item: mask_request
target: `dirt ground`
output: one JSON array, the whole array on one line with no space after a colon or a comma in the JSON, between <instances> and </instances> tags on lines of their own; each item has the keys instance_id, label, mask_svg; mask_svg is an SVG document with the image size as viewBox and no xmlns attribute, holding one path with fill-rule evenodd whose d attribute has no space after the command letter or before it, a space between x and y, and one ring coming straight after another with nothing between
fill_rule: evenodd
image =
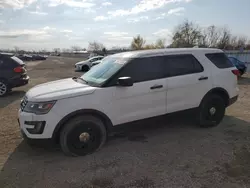
<instances>
[{"instance_id":1,"label":"dirt ground","mask_svg":"<svg viewBox=\"0 0 250 188\"><path fill-rule=\"evenodd\" d=\"M27 63L30 78L30 85L14 89L8 97L0 98L0 165L1 169L0 178L0 188L34 188L54 187L63 188L146 188L152 187L159 188L163 187L170 188L225 188L242 188L250 187L250 74L246 75L239 80L240 94L239 101L227 109L227 114L223 121L218 127L206 129L198 128L189 117L177 115L159 118L136 124L118 134L111 136L106 144L99 152L83 157L65 157L58 147L49 145L45 147L30 147L22 140L17 121L17 113L21 99L29 88L43 82L80 75L81 73L74 72L74 64L80 59L57 57L50 57L47 61Z\"/></svg>"}]
</instances>

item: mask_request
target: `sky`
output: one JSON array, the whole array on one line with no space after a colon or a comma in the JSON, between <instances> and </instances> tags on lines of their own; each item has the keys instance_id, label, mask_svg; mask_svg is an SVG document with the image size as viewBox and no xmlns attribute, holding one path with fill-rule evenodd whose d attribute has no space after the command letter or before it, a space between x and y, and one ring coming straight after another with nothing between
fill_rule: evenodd
<instances>
[{"instance_id":1,"label":"sky","mask_svg":"<svg viewBox=\"0 0 250 188\"><path fill-rule=\"evenodd\" d=\"M50 50L54 48L70 48L73 46L79 46L83 48L87 48L89 42L95 41L103 43L108 48L116 46L125 47L129 46L133 37L139 34L146 39L146 43L152 43L159 38L166 38L167 43L171 43L171 34L177 25L186 20L192 21L197 24L203 27L213 25L230 28L233 34L247 36L250 40L250 0L128 0L124 1L120 0L0 0L0 49L11 49L16 46L22 49L29 50Z\"/></svg>"}]
</instances>

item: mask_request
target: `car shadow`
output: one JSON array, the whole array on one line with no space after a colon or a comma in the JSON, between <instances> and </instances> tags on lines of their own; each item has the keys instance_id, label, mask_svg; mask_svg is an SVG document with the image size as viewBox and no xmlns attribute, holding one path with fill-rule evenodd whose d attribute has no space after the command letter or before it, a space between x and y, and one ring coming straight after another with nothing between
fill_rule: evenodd
<instances>
[{"instance_id":1,"label":"car shadow","mask_svg":"<svg viewBox=\"0 0 250 188\"><path fill-rule=\"evenodd\" d=\"M250 85L250 77L248 77L242 76L244 77L240 77L238 80L238 84L241 85Z\"/></svg>"},{"instance_id":2,"label":"car shadow","mask_svg":"<svg viewBox=\"0 0 250 188\"><path fill-rule=\"evenodd\" d=\"M161 142L157 143L157 149L159 153L165 150L164 145L161 146L163 140L166 141L175 134L180 134L177 141L184 142L187 140L195 139L195 142L199 142L204 138L203 136L208 134L212 137L220 132L228 136L228 138L233 138L230 142L238 142L237 138L243 137L250 133L250 123L231 116L226 116L223 122L220 126L214 128L204 129L200 128L194 124L192 120L193 118L188 116L173 115L175 116L164 116L157 118L153 118L149 120L133 123L124 128L118 132L109 137L108 141L104 147L99 151L83 157L68 157L63 154L58 146L52 145L46 145L39 147L31 147L23 140L10 155L4 164L0 174L0 187L46 187L49 183L53 183L53 187L85 187L83 186L75 186L85 182L84 177L85 179L86 172L95 174L98 170L112 167L117 165L117 161L109 162L105 163L104 161L110 160L113 156L113 155L119 151L119 156L126 155L130 152L134 152L134 144L137 145L136 149L139 154L145 152L145 148L153 147L155 146L149 143L156 138L161 140ZM174 148L176 152L183 149L180 145L180 148ZM73 178L74 175L84 178L78 178ZM242 131L238 131L238 127L242 127ZM189 132L195 132L195 134L189 134ZM250 159L246 162L250 162Z\"/></svg>"},{"instance_id":3,"label":"car shadow","mask_svg":"<svg viewBox=\"0 0 250 188\"><path fill-rule=\"evenodd\" d=\"M25 94L26 92L25 91L15 90L13 91L12 91L5 96L0 98L0 108L3 108L7 106L15 101L19 99L21 100L21 99Z\"/></svg>"}]
</instances>

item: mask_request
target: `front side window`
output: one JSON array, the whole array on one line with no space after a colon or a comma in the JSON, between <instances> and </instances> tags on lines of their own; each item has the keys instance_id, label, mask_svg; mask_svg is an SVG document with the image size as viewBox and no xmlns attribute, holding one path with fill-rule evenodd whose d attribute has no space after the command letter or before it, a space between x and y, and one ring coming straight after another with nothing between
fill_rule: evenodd
<instances>
[{"instance_id":1,"label":"front side window","mask_svg":"<svg viewBox=\"0 0 250 188\"><path fill-rule=\"evenodd\" d=\"M123 67L127 60L122 58L105 57L102 61L98 66L95 66L82 76L80 77L90 84L96 85L100 85L105 82L111 77L120 69Z\"/></svg>"},{"instance_id":2,"label":"front side window","mask_svg":"<svg viewBox=\"0 0 250 188\"><path fill-rule=\"evenodd\" d=\"M99 60L96 58L93 58L89 59L89 62L93 62Z\"/></svg>"},{"instance_id":3,"label":"front side window","mask_svg":"<svg viewBox=\"0 0 250 188\"><path fill-rule=\"evenodd\" d=\"M165 58L167 62L167 67L166 72L167 70L167 75L170 77L196 73L203 72L204 69L197 59L192 55L190 54L186 54L188 55L175 55L165 56Z\"/></svg>"},{"instance_id":4,"label":"front side window","mask_svg":"<svg viewBox=\"0 0 250 188\"><path fill-rule=\"evenodd\" d=\"M133 59L114 77L109 85L110 86L111 86L115 85L119 77L131 77L134 83L142 82L164 78L166 75L164 69L165 64L164 59L161 55L160 57L155 57L137 58Z\"/></svg>"}]
</instances>

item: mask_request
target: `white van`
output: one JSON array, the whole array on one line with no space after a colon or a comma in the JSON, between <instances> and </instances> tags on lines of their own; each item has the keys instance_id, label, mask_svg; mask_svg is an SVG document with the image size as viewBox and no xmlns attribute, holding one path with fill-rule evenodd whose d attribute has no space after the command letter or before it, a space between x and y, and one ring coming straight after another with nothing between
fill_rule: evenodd
<instances>
[{"instance_id":1,"label":"white van","mask_svg":"<svg viewBox=\"0 0 250 188\"><path fill-rule=\"evenodd\" d=\"M19 119L21 130L25 136L30 139L47 139L54 138L59 140L62 149L66 154L73 155L83 155L91 153L97 150L105 143L108 132L115 126L134 121L162 115L170 113L194 108L198 109L195 116L200 126L206 127L218 125L222 120L224 116L226 107L230 105L236 101L238 96L237 76L239 72L231 63L223 52L217 49L210 49L193 48L189 49L168 49L137 51L121 53L105 57L100 65L95 67L81 77L70 78L46 83L36 86L28 91L21 103L21 107L19 111Z\"/></svg>"}]
</instances>

